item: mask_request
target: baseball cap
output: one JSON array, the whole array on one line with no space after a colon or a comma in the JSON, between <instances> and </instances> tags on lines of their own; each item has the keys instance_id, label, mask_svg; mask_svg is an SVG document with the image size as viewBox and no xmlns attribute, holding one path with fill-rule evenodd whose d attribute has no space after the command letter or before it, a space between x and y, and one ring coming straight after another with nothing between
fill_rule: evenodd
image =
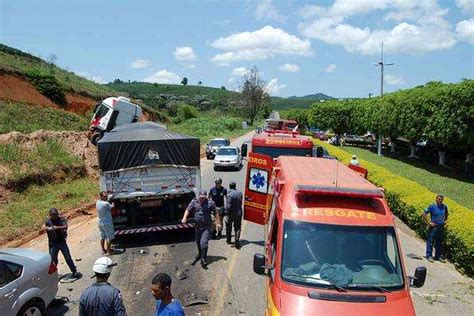
<instances>
[{"instance_id":1,"label":"baseball cap","mask_svg":"<svg viewBox=\"0 0 474 316\"><path fill-rule=\"evenodd\" d=\"M50 208L49 213L51 215L58 215L59 213L58 209L56 208Z\"/></svg>"},{"instance_id":2,"label":"baseball cap","mask_svg":"<svg viewBox=\"0 0 474 316\"><path fill-rule=\"evenodd\" d=\"M207 197L207 193L206 190L200 190L199 192L199 196L202 196Z\"/></svg>"},{"instance_id":3,"label":"baseball cap","mask_svg":"<svg viewBox=\"0 0 474 316\"><path fill-rule=\"evenodd\" d=\"M106 257L99 257L95 262L92 268L92 269L95 273L102 274L110 274L112 270L113 267L117 265L117 263L114 263L110 258Z\"/></svg>"},{"instance_id":4,"label":"baseball cap","mask_svg":"<svg viewBox=\"0 0 474 316\"><path fill-rule=\"evenodd\" d=\"M219 183L222 184L222 179L218 177L218 178L215 179L215 183Z\"/></svg>"}]
</instances>

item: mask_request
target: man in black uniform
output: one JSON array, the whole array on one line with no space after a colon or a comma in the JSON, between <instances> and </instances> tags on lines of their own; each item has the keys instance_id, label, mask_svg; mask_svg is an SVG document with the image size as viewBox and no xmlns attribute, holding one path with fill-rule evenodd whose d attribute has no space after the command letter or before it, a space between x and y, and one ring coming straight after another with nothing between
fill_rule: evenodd
<instances>
[{"instance_id":1,"label":"man in black uniform","mask_svg":"<svg viewBox=\"0 0 474 316\"><path fill-rule=\"evenodd\" d=\"M58 266L58 255L60 251L62 253L64 258L72 273L70 278L80 278L79 274L71 256L69 248L66 241L67 237L67 232L68 226L67 222L65 218L59 215L59 211L55 208L51 208L49 211L49 217L45 221L41 229L42 232L47 232L49 248L49 252L51 256L54 263Z\"/></svg>"},{"instance_id":2,"label":"man in black uniform","mask_svg":"<svg viewBox=\"0 0 474 316\"><path fill-rule=\"evenodd\" d=\"M193 263L193 266L197 261L201 260L201 264L204 269L207 269L207 260L208 244L212 234L212 230L211 228L212 222L211 213L216 213L216 207L213 201L208 199L205 190L201 190L198 197L192 200L188 206L183 216L182 221L183 224L187 222L189 214L193 215L195 223L195 239L198 249L198 253Z\"/></svg>"},{"instance_id":3,"label":"man in black uniform","mask_svg":"<svg viewBox=\"0 0 474 316\"><path fill-rule=\"evenodd\" d=\"M209 193L209 197L215 204L217 210L215 215L216 221L216 239L220 239L222 236L223 223L224 211L224 199L227 195L227 189L222 186L222 178L216 178L214 187L210 189Z\"/></svg>"},{"instance_id":4,"label":"man in black uniform","mask_svg":"<svg viewBox=\"0 0 474 316\"><path fill-rule=\"evenodd\" d=\"M234 225L235 235L235 245L236 249L240 249L240 236L241 232L242 212L242 204L243 196L242 192L236 190L236 183L232 181L229 185L230 190L227 196L226 201L225 213L226 217L225 219L226 229L226 235L227 243L230 244L231 242L231 238L232 224Z\"/></svg>"}]
</instances>

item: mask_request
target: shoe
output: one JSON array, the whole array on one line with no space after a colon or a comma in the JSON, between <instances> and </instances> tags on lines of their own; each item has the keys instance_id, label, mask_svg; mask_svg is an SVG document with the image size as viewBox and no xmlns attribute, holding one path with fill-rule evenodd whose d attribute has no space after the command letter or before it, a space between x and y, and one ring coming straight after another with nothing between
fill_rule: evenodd
<instances>
[{"instance_id":1,"label":"shoe","mask_svg":"<svg viewBox=\"0 0 474 316\"><path fill-rule=\"evenodd\" d=\"M427 257L427 260L431 263L435 262L434 261L433 257Z\"/></svg>"},{"instance_id":2,"label":"shoe","mask_svg":"<svg viewBox=\"0 0 474 316\"><path fill-rule=\"evenodd\" d=\"M199 260L200 262L201 256L201 255L199 252L195 257L195 258L191 264L192 265L194 266Z\"/></svg>"},{"instance_id":3,"label":"shoe","mask_svg":"<svg viewBox=\"0 0 474 316\"><path fill-rule=\"evenodd\" d=\"M446 263L446 262L445 258L441 257L439 258L435 258L433 259L442 263Z\"/></svg>"},{"instance_id":4,"label":"shoe","mask_svg":"<svg viewBox=\"0 0 474 316\"><path fill-rule=\"evenodd\" d=\"M240 248L240 243L237 239L235 242L235 247L238 251Z\"/></svg>"},{"instance_id":5,"label":"shoe","mask_svg":"<svg viewBox=\"0 0 474 316\"><path fill-rule=\"evenodd\" d=\"M207 250L209 249L205 248L203 249L202 250L202 255L200 259L201 259L201 265L203 269L207 269L208 262L207 261Z\"/></svg>"},{"instance_id":6,"label":"shoe","mask_svg":"<svg viewBox=\"0 0 474 316\"><path fill-rule=\"evenodd\" d=\"M226 237L226 242L227 244L231 244L231 237Z\"/></svg>"}]
</instances>

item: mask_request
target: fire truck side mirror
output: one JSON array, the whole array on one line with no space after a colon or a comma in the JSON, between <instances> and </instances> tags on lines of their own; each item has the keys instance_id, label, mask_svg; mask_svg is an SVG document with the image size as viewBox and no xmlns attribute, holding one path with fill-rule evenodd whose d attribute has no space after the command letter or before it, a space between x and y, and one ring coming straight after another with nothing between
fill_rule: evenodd
<instances>
[{"instance_id":1,"label":"fire truck side mirror","mask_svg":"<svg viewBox=\"0 0 474 316\"><path fill-rule=\"evenodd\" d=\"M418 288L424 287L423 286L424 284L426 279L427 271L426 267L422 266L421 267L417 267L415 271L414 277L411 277L412 281L412 286ZM254 265L255 267L255 262Z\"/></svg>"},{"instance_id":2,"label":"fire truck side mirror","mask_svg":"<svg viewBox=\"0 0 474 316\"><path fill-rule=\"evenodd\" d=\"M255 255L254 253L253 264L253 269L256 274L260 274L261 275L265 273L265 257L263 254L257 253Z\"/></svg>"},{"instance_id":3,"label":"fire truck side mirror","mask_svg":"<svg viewBox=\"0 0 474 316\"><path fill-rule=\"evenodd\" d=\"M241 153L242 157L247 157L247 155L248 145L245 143L244 142L241 146Z\"/></svg>"}]
</instances>

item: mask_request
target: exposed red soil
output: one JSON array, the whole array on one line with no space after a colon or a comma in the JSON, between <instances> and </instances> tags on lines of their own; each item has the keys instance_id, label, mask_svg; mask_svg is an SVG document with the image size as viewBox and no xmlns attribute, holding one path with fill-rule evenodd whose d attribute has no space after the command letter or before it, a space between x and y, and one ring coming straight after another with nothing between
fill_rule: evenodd
<instances>
[{"instance_id":1,"label":"exposed red soil","mask_svg":"<svg viewBox=\"0 0 474 316\"><path fill-rule=\"evenodd\" d=\"M54 103L49 99L36 90L36 89L32 84L25 80L16 76L8 74L0 74L0 100L7 101L11 101L25 104L36 105L47 107L59 108L59 106Z\"/></svg>"},{"instance_id":2,"label":"exposed red soil","mask_svg":"<svg viewBox=\"0 0 474 316\"><path fill-rule=\"evenodd\" d=\"M96 100L76 94L70 93L66 93L66 97L67 105L65 109L65 110L79 114L84 115L98 103Z\"/></svg>"}]
</instances>

